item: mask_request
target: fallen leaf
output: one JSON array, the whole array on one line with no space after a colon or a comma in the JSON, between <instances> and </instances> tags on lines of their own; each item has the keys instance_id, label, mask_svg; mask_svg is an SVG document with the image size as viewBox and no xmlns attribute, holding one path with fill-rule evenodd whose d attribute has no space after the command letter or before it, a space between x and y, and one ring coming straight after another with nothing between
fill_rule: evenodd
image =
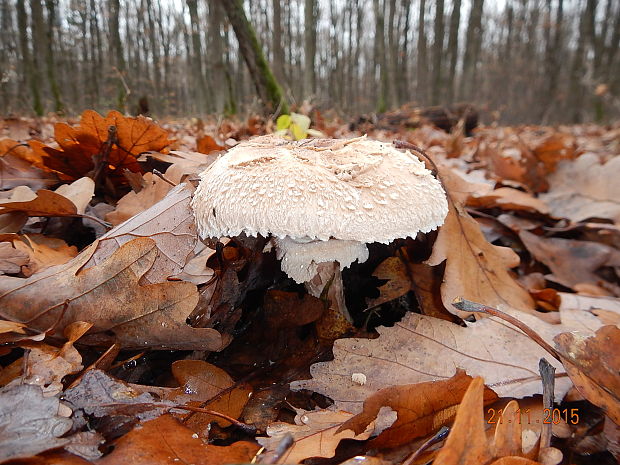
<instances>
[{"instance_id":1,"label":"fallen leaf","mask_svg":"<svg viewBox=\"0 0 620 465\"><path fill-rule=\"evenodd\" d=\"M145 273L139 282L153 284L167 281L170 276L176 275L185 267L188 257L192 254L198 238L194 216L190 204L193 189L188 184L180 184L174 188L159 202L143 212L136 215L109 231L100 238L96 249L92 256L85 264L86 268L99 264L110 257L118 248L137 237L148 237L153 240L158 250L153 264Z\"/></svg>"},{"instance_id":2,"label":"fallen leaf","mask_svg":"<svg viewBox=\"0 0 620 465\"><path fill-rule=\"evenodd\" d=\"M568 287L572 287L581 283L599 284L604 281L594 272L603 266L620 266L620 251L612 247L600 243L557 238L545 238L537 236L527 231L520 231L519 236L527 248L534 257L549 267L553 274L547 278Z\"/></svg>"},{"instance_id":3,"label":"fallen leaf","mask_svg":"<svg viewBox=\"0 0 620 465\"><path fill-rule=\"evenodd\" d=\"M431 256L426 263L435 267L446 260L444 282L441 287L441 295L445 307L463 317L468 316L455 310L450 303L458 296L501 309L509 307L528 312L534 312L534 301L526 290L514 279L508 270L519 264L519 257L512 249L493 245L486 240L478 224L462 207L472 191L472 185L448 170L441 170L441 177L451 201L447 218L440 228Z\"/></svg>"},{"instance_id":4,"label":"fallen leaf","mask_svg":"<svg viewBox=\"0 0 620 465\"><path fill-rule=\"evenodd\" d=\"M43 270L52 266L63 264L76 256L78 252L76 246L69 246L61 239L52 238L37 234L18 236L13 240L13 244L16 249L26 254L28 258L27 262L22 268L22 274L26 277Z\"/></svg>"},{"instance_id":5,"label":"fallen leaf","mask_svg":"<svg viewBox=\"0 0 620 465\"><path fill-rule=\"evenodd\" d=\"M545 214L549 214L549 207L541 200L528 193L509 187L502 187L482 195L475 194L469 198L466 205L481 208L488 208L499 207L503 209L512 211L517 210L522 210L535 212Z\"/></svg>"},{"instance_id":6,"label":"fallen leaf","mask_svg":"<svg viewBox=\"0 0 620 465\"><path fill-rule=\"evenodd\" d=\"M20 143L11 139L0 140L0 189L5 190L11 189L18 186L27 186L33 189L39 189L52 186L59 182L58 178L54 175L41 169L39 165L40 161L34 155L32 151L27 144Z\"/></svg>"},{"instance_id":7,"label":"fallen leaf","mask_svg":"<svg viewBox=\"0 0 620 465\"><path fill-rule=\"evenodd\" d=\"M407 267L399 257L389 257L381 262L371 274L381 280L387 280L387 282L378 288L380 295L376 298L367 300L367 304L368 308L372 308L400 297L408 292L411 288L411 281L407 271Z\"/></svg>"},{"instance_id":8,"label":"fallen leaf","mask_svg":"<svg viewBox=\"0 0 620 465\"><path fill-rule=\"evenodd\" d=\"M616 224L620 224L620 205L617 201L620 197L620 183L616 182L620 177L620 157L613 157L606 164L601 164L599 157L592 153L586 153L572 161L565 161L559 164L557 171L549 177L550 188L547 193L541 195L541 199L549 205L552 215L561 218L567 218L574 222L578 222L590 218L603 218L613 220Z\"/></svg>"},{"instance_id":9,"label":"fallen leaf","mask_svg":"<svg viewBox=\"0 0 620 465\"><path fill-rule=\"evenodd\" d=\"M483 410L483 393L484 383L482 378L477 377L470 384L457 411L456 418L446 442L435 458L434 465L478 464L482 465L490 462L493 457L488 445L485 433Z\"/></svg>"},{"instance_id":10,"label":"fallen leaf","mask_svg":"<svg viewBox=\"0 0 620 465\"><path fill-rule=\"evenodd\" d=\"M16 274L20 273L22 266L28 265L29 258L28 254L13 246L12 242L0 242L0 274Z\"/></svg>"},{"instance_id":11,"label":"fallen leaf","mask_svg":"<svg viewBox=\"0 0 620 465\"><path fill-rule=\"evenodd\" d=\"M125 347L144 348L148 347L186 349L220 350L222 343L219 333L212 329L192 328L184 322L196 305L198 298L196 286L185 282L171 282L148 285L139 285L140 278L153 266L159 252L154 241L147 238L139 238L123 245L101 264L87 269L82 269L97 248L97 242L90 246L74 259L65 264L49 268L27 279L5 277L0 280L0 290L1 318L14 321L27 322L32 328L45 329L55 324L58 331L74 321L88 321L95 325L81 342L109 345L111 339Z\"/></svg>"},{"instance_id":12,"label":"fallen leaf","mask_svg":"<svg viewBox=\"0 0 620 465\"><path fill-rule=\"evenodd\" d=\"M231 377L222 369L201 360L180 360L172 363L172 374L181 387L166 395L165 398L178 404L193 402L203 408L221 413L236 419L240 416L252 392L252 388L246 384L237 385ZM230 422L219 417L204 413L192 412L183 423L195 431L208 431L209 422L215 421L222 427L230 426Z\"/></svg>"},{"instance_id":13,"label":"fallen leaf","mask_svg":"<svg viewBox=\"0 0 620 465\"><path fill-rule=\"evenodd\" d=\"M226 150L226 147L218 145L214 138L208 135L204 135L204 136L197 139L197 151L201 153L208 154L219 151Z\"/></svg>"},{"instance_id":14,"label":"fallen leaf","mask_svg":"<svg viewBox=\"0 0 620 465\"><path fill-rule=\"evenodd\" d=\"M124 168L137 173L142 170L136 159L140 153L148 151L164 151L170 143L167 132L158 126L151 120L141 116L133 118L124 116L116 111L110 111L105 118L92 110L85 110L82 115L79 126L74 128L64 123L56 123L54 138L59 145L59 149L47 146L37 141L32 141L30 144L36 154L40 156L47 167L59 173L66 179L73 180L86 175L95 168L96 157L100 157L109 138L109 127L115 127L117 141L111 145L105 167L109 175L119 183L127 182L122 174Z\"/></svg>"},{"instance_id":15,"label":"fallen leaf","mask_svg":"<svg viewBox=\"0 0 620 465\"><path fill-rule=\"evenodd\" d=\"M592 337L584 337L577 333L562 333L555 337L556 347L562 356L565 369L581 394L594 404L602 408L612 421L620 426L620 376L620 356L616 350L610 350L610 348L617 348L620 344L620 329L615 326L608 325L601 328Z\"/></svg>"},{"instance_id":16,"label":"fallen leaf","mask_svg":"<svg viewBox=\"0 0 620 465\"><path fill-rule=\"evenodd\" d=\"M350 419L352 414L342 411L319 410L319 411L297 413L295 420L295 425L280 422L271 424L267 429L268 438L258 438L258 442L265 447L267 455L272 454L285 436L290 434L293 438L293 444L280 458L281 462L294 464L299 463L303 460L312 457L333 457L340 441L344 439L354 439L363 440L368 438L372 432L373 427L358 434L349 429L340 430L344 422Z\"/></svg>"},{"instance_id":17,"label":"fallen leaf","mask_svg":"<svg viewBox=\"0 0 620 465\"><path fill-rule=\"evenodd\" d=\"M436 431L442 426L451 423L456 413L456 409L472 379L463 370L458 370L452 378L445 380L389 387L380 390L366 399L363 405L363 410L354 417L348 420L341 426L340 430L351 429L357 433L363 432L375 419L382 408L388 407L397 413L398 419L370 443L369 447L382 449L398 447L409 443L418 438L429 435ZM497 395L489 389L485 389L485 405L497 401Z\"/></svg>"},{"instance_id":18,"label":"fallen leaf","mask_svg":"<svg viewBox=\"0 0 620 465\"><path fill-rule=\"evenodd\" d=\"M164 415L153 420L145 422L117 440L113 451L108 455L97 461L97 465L116 465L120 463L128 465L176 465L180 463L200 465L221 465L239 463L249 463L258 450L258 446L250 442L240 441L227 446L217 446L205 444L202 439L196 437L191 429L184 426L170 415Z\"/></svg>"},{"instance_id":19,"label":"fallen leaf","mask_svg":"<svg viewBox=\"0 0 620 465\"><path fill-rule=\"evenodd\" d=\"M332 398L335 402L334 408L355 413L362 411L363 401L378 390L392 386L447 379L454 376L457 368L463 369L472 376L485 376L487 386L501 396L519 398L540 393L542 388L538 368L539 358L549 355L522 332L500 320L485 318L463 327L443 320L411 313L393 327L376 328L380 335L377 339L350 338L334 341L334 361L315 363L311 368L312 380L296 381L290 384L295 389L310 389ZM567 330L561 325L551 325L532 315L514 311L510 313L532 328L545 340L551 341L555 335ZM556 398L561 399L570 387L570 381L560 376L556 381ZM351 376L357 372L366 374L367 383L361 387L352 381ZM557 376L564 372L559 362L553 361Z\"/></svg>"},{"instance_id":20,"label":"fallen leaf","mask_svg":"<svg viewBox=\"0 0 620 465\"><path fill-rule=\"evenodd\" d=\"M70 439L61 437L70 430L73 423L71 419L59 415L60 400L56 397L44 397L40 387L27 384L23 384L0 389L0 460L14 459L22 457L26 458L47 450L59 447L69 443Z\"/></svg>"},{"instance_id":21,"label":"fallen leaf","mask_svg":"<svg viewBox=\"0 0 620 465\"><path fill-rule=\"evenodd\" d=\"M75 322L66 327L64 333L67 342L60 348L37 342L21 342L21 346L30 350L25 358L24 370L19 381L21 383L40 386L46 397L58 394L63 390L62 380L65 376L77 373L83 368L81 356L73 344L90 329L92 324L83 322Z\"/></svg>"}]
</instances>

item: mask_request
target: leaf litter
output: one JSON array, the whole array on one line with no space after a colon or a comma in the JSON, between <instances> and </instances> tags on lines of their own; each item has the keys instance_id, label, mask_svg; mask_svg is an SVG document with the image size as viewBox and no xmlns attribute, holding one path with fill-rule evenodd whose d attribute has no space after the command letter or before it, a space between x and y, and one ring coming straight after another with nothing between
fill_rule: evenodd
<instances>
[{"instance_id":1,"label":"leaf litter","mask_svg":"<svg viewBox=\"0 0 620 465\"><path fill-rule=\"evenodd\" d=\"M403 139L426 150L440 167L439 174L450 197L450 214L438 232L372 249L369 261L343 272L345 296L356 326L330 330L328 303L310 296L287 280L265 241L242 238L204 244L198 240L190 204L194 176L236 141L275 130L260 118L189 124L126 117L114 111L104 117L88 109L76 126L56 121L53 140L0 140L0 269L0 381L1 427L0 458L20 457L27 463L210 463L297 463L321 456L325 464L373 462L382 465L424 463L558 463L558 456L618 455L617 325L620 321L620 281L618 215L613 181L620 173L603 128L480 128L469 138L456 128L451 135L427 126L411 131L367 128L370 136L387 141ZM582 424L564 416L554 427L553 447L539 447L540 425L526 424L524 410L542 422L542 385L537 363L544 356L555 366L555 412L577 410ZM516 318L555 349L556 361L525 333L503 320L457 309L451 303L459 297L500 309ZM333 136L352 137L361 135L313 113L318 129ZM489 423L491 407L521 421ZM451 427L447 441L441 427Z\"/></svg>"}]
</instances>

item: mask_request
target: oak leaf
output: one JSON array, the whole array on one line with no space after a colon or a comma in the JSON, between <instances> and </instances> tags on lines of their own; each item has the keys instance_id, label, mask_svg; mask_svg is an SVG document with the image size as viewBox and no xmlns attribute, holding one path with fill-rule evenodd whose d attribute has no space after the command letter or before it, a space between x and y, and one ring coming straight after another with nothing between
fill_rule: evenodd
<instances>
[{"instance_id":1,"label":"oak leaf","mask_svg":"<svg viewBox=\"0 0 620 465\"><path fill-rule=\"evenodd\" d=\"M285 436L290 434L293 438L293 445L282 455L281 460L285 463L295 464L311 457L333 457L340 441L344 439L354 439L363 440L368 438L372 432L373 427L363 430L359 433L355 433L350 429L343 429L344 423L351 418L352 414L342 411L319 410L311 412L300 411L295 418L295 425L281 422L274 423L267 427L268 438L258 438L258 442L265 448L268 455L274 451Z\"/></svg>"},{"instance_id":2,"label":"oak leaf","mask_svg":"<svg viewBox=\"0 0 620 465\"><path fill-rule=\"evenodd\" d=\"M540 393L542 388L538 368L539 359L548 354L522 332L500 320L493 318L485 318L463 327L447 321L411 313L393 327L381 327L377 329L380 335L377 339L350 338L334 341L334 361L315 363L311 368L312 380L296 381L290 384L295 389L310 389L333 399L335 408L355 413L361 412L364 399L381 389L392 386L447 379L453 376L458 368L464 369L471 376L485 376L488 386L499 395L519 398ZM549 324L534 316L522 312L512 311L514 316L535 330L543 339L550 341L556 335L567 330L565 326ZM565 378L559 377L556 382L556 397L560 400L572 384ZM367 381L364 385L355 384L351 378L353 373L364 373ZM564 372L559 362L554 362L558 375Z\"/></svg>"},{"instance_id":3,"label":"oak leaf","mask_svg":"<svg viewBox=\"0 0 620 465\"><path fill-rule=\"evenodd\" d=\"M0 189L5 190L24 185L34 189L39 189L52 186L58 183L58 177L48 171L41 169L42 164L40 159L35 156L33 152L27 144L23 144L11 139L0 140Z\"/></svg>"},{"instance_id":4,"label":"oak leaf","mask_svg":"<svg viewBox=\"0 0 620 465\"><path fill-rule=\"evenodd\" d=\"M377 416L383 407L388 407L397 413L398 419L377 437L372 440L369 447L382 449L397 447L411 442L417 438L429 435L438 430L441 426L449 424L453 419L459 404L472 379L461 370L457 370L456 374L451 378L446 380L388 387L380 390L366 399L363 406L363 411L347 421L341 426L340 430L351 429L357 433L364 431ZM498 397L491 389L484 389L485 404L494 402Z\"/></svg>"},{"instance_id":5,"label":"oak leaf","mask_svg":"<svg viewBox=\"0 0 620 465\"><path fill-rule=\"evenodd\" d=\"M221 465L237 463L249 463L259 448L255 443L240 441L227 446L208 445L201 439L196 437L192 430L188 428L169 415L164 415L158 418L146 422L115 441L115 449L109 454L96 462L100 465L116 465L120 463L128 465L175 465L182 463L200 465Z\"/></svg>"},{"instance_id":6,"label":"oak leaf","mask_svg":"<svg viewBox=\"0 0 620 465\"><path fill-rule=\"evenodd\" d=\"M620 224L620 185L617 181L620 177L620 157L614 157L602 165L598 156L591 153L586 153L572 161L565 161L559 164L557 171L549 177L550 188L547 193L540 196L549 206L552 214L557 217L567 218L574 222L582 221L588 218L603 218L613 220L616 224Z\"/></svg>"},{"instance_id":7,"label":"oak leaf","mask_svg":"<svg viewBox=\"0 0 620 465\"><path fill-rule=\"evenodd\" d=\"M87 269L83 268L97 248L96 242L66 264L49 268L26 279L5 277L0 280L0 318L14 321L27 322L31 328L46 329L54 325L60 330L74 321L89 321L94 327L82 341L99 344L117 342L125 347L218 350L222 344L220 336L215 330L191 328L184 322L199 300L195 284L183 282L171 282L139 286L140 279L153 265L159 253L154 241L147 238L138 238L122 246L101 264Z\"/></svg>"},{"instance_id":8,"label":"oak leaf","mask_svg":"<svg viewBox=\"0 0 620 465\"><path fill-rule=\"evenodd\" d=\"M482 233L479 225L465 210L463 206L475 187L447 169L441 169L441 177L449 197L449 213L439 232L431 256L425 263L435 266L446 260L446 265L441 294L444 305L447 309L452 309L451 302L458 296L498 308L515 308L522 311L534 312L534 302L527 291L514 279L508 269L519 265L519 257L512 249L493 245L487 241ZM460 312L458 316L467 316Z\"/></svg>"},{"instance_id":9,"label":"oak leaf","mask_svg":"<svg viewBox=\"0 0 620 465\"><path fill-rule=\"evenodd\" d=\"M100 157L109 138L109 127L115 127L116 139L111 145L105 167L109 175L119 183L126 183L122 174L123 168L135 172L140 172L141 168L136 159L139 154L148 151L165 151L171 142L168 138L168 133L148 118L141 116L133 118L124 116L117 111L110 111L105 118L92 110L87 110L82 114L79 126L74 128L65 123L56 123L55 128L55 139L59 146L58 150L33 140L30 144L37 155L41 156L45 166L59 173L63 179L70 180L85 176L95 168L95 164L99 162L95 157Z\"/></svg>"},{"instance_id":10,"label":"oak leaf","mask_svg":"<svg viewBox=\"0 0 620 465\"><path fill-rule=\"evenodd\" d=\"M559 334L555 339L556 346L561 355L564 366L571 379L581 394L594 404L602 408L615 424L620 426L620 378L618 374L620 370L620 356L615 348L620 346L620 330L615 326L609 325L601 328L592 336L587 338L575 332Z\"/></svg>"}]
</instances>

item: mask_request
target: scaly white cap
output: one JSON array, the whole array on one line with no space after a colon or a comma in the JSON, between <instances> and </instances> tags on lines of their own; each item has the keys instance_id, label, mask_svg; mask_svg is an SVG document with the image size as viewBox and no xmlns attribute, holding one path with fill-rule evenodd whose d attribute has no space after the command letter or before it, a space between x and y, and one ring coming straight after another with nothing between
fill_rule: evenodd
<instances>
[{"instance_id":1,"label":"scaly white cap","mask_svg":"<svg viewBox=\"0 0 620 465\"><path fill-rule=\"evenodd\" d=\"M408 152L397 150L392 144L370 140L364 137L353 139L317 139L291 141L270 135L255 138L239 144L223 155L200 174L201 181L192 201L199 233L203 237L236 236L240 234L286 237L302 242L335 239L365 243L375 242L388 243L397 238L415 237L418 232L427 232L441 226L448 212L446 196L440 183L417 157Z\"/></svg>"}]
</instances>

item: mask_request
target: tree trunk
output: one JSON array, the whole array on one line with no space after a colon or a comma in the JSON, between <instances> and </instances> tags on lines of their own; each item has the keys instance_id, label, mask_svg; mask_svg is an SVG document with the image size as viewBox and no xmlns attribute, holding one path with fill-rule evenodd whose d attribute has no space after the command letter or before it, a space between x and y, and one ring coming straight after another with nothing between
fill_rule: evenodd
<instances>
[{"instance_id":1,"label":"tree trunk","mask_svg":"<svg viewBox=\"0 0 620 465\"><path fill-rule=\"evenodd\" d=\"M448 53L449 63L448 74L446 79L447 97L447 102L450 104L454 102L456 65L458 60L458 38L460 22L460 18L461 0L454 0L450 21L450 26L448 44Z\"/></svg>"},{"instance_id":2,"label":"tree trunk","mask_svg":"<svg viewBox=\"0 0 620 465\"><path fill-rule=\"evenodd\" d=\"M387 67L386 71L386 85L387 89L385 91L387 99L387 108L393 108L398 106L398 102L397 89L398 85L397 66L399 51L399 45L397 37L400 28L395 24L396 10L397 7L396 0L390 0L389 6L388 29L387 33L389 49L386 54Z\"/></svg>"},{"instance_id":3,"label":"tree trunk","mask_svg":"<svg viewBox=\"0 0 620 465\"><path fill-rule=\"evenodd\" d=\"M17 0L17 16L19 32L22 63L22 68L24 72L24 81L28 82L32 96L33 108L37 116L42 116L44 112L39 87L39 82L38 74L35 69L30 51L28 37L28 21L24 4L24 0Z\"/></svg>"},{"instance_id":4,"label":"tree trunk","mask_svg":"<svg viewBox=\"0 0 620 465\"><path fill-rule=\"evenodd\" d=\"M418 45L417 81L417 101L419 105L425 105L427 101L428 83L428 70L427 49L427 45L425 33L425 8L426 4L425 0L420 0L419 10L418 39L417 45Z\"/></svg>"},{"instance_id":5,"label":"tree trunk","mask_svg":"<svg viewBox=\"0 0 620 465\"><path fill-rule=\"evenodd\" d=\"M388 95L388 86L387 65L385 45L385 36L384 13L385 1L379 0L373 0L373 6L375 17L375 80L378 73L378 90L376 104L376 111L380 113L386 111Z\"/></svg>"},{"instance_id":6,"label":"tree trunk","mask_svg":"<svg viewBox=\"0 0 620 465\"><path fill-rule=\"evenodd\" d=\"M403 4L404 13L403 13L405 20L404 27L402 35L403 39L402 52L399 63L399 73L400 79L398 79L399 87L399 100L406 103L409 99L409 75L408 60L409 54L408 49L409 41L410 19L411 0L404 0L404 6Z\"/></svg>"},{"instance_id":7,"label":"tree trunk","mask_svg":"<svg viewBox=\"0 0 620 465\"><path fill-rule=\"evenodd\" d=\"M444 0L436 0L435 5L434 37L433 50L433 62L432 95L432 105L439 105L443 88L442 83L442 65L444 37Z\"/></svg>"},{"instance_id":8,"label":"tree trunk","mask_svg":"<svg viewBox=\"0 0 620 465\"><path fill-rule=\"evenodd\" d=\"M460 98L470 100L475 99L475 89L477 89L477 62L482 39L482 17L484 0L473 0L467 28L466 39L466 45L463 63L463 70L461 80L461 86Z\"/></svg>"},{"instance_id":9,"label":"tree trunk","mask_svg":"<svg viewBox=\"0 0 620 465\"><path fill-rule=\"evenodd\" d=\"M231 92L232 86L231 78L225 63L224 56L224 42L222 36L223 12L220 2L213 2L209 4L209 29L211 36L211 45L210 54L214 60L212 77L213 76L214 82L218 83L219 89L214 93L215 105L215 109L218 114L232 114L236 105Z\"/></svg>"},{"instance_id":10,"label":"tree trunk","mask_svg":"<svg viewBox=\"0 0 620 465\"><path fill-rule=\"evenodd\" d=\"M117 104L118 109L124 113L126 105L127 93L125 78L125 62L120 34L120 24L119 20L120 10L120 0L109 0L109 31L111 43L111 47L119 79L118 85Z\"/></svg>"},{"instance_id":11,"label":"tree trunk","mask_svg":"<svg viewBox=\"0 0 620 465\"><path fill-rule=\"evenodd\" d=\"M281 0L272 0L273 12L273 33L272 38L273 58L274 74L277 80L281 83L285 81L284 66L284 51L282 37L282 27L281 4Z\"/></svg>"},{"instance_id":12,"label":"tree trunk","mask_svg":"<svg viewBox=\"0 0 620 465\"><path fill-rule=\"evenodd\" d=\"M197 0L187 0L190 17L191 29L191 39L193 56L192 63L194 82L199 113L203 114L212 108L204 72L204 57L202 51L202 47L200 33L201 29L198 16L197 7Z\"/></svg>"},{"instance_id":13,"label":"tree trunk","mask_svg":"<svg viewBox=\"0 0 620 465\"><path fill-rule=\"evenodd\" d=\"M305 0L304 17L304 97L310 97L315 93L316 87L316 74L315 67L316 45L316 31L317 5L316 0Z\"/></svg>"},{"instance_id":14,"label":"tree trunk","mask_svg":"<svg viewBox=\"0 0 620 465\"><path fill-rule=\"evenodd\" d=\"M276 115L282 113L288 113L288 106L281 89L276 80L265 58L253 28L251 24L246 17L241 0L219 0L226 11L229 20L235 32L239 46L240 51L245 61L247 68L256 88L258 95L263 102L268 112Z\"/></svg>"}]
</instances>

